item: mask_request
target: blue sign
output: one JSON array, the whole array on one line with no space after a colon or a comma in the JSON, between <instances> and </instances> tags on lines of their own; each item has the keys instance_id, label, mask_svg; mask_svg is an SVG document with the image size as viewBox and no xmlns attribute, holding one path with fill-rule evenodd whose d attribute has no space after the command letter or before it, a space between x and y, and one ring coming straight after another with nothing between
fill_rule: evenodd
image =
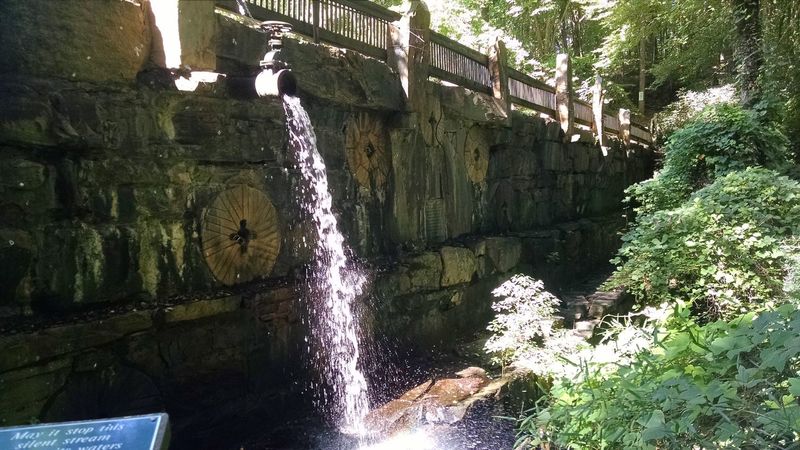
<instances>
[{"instance_id":1,"label":"blue sign","mask_svg":"<svg viewBox=\"0 0 800 450\"><path fill-rule=\"evenodd\" d=\"M14 427L0 428L0 450L165 450L168 445L168 434L167 430L168 414L152 414L147 415L99 420L57 423Z\"/></svg>"}]
</instances>

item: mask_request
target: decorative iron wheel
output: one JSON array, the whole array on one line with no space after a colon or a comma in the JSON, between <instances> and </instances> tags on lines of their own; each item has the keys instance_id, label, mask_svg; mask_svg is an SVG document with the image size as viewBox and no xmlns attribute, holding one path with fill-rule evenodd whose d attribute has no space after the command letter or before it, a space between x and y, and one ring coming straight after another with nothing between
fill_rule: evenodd
<instances>
[{"instance_id":1,"label":"decorative iron wheel","mask_svg":"<svg viewBox=\"0 0 800 450\"><path fill-rule=\"evenodd\" d=\"M226 286L247 282L256 278L269 275L280 251L281 239L275 207L264 192L244 185L239 185L220 193L206 210L202 222L202 249L205 260L214 277Z\"/></svg>"},{"instance_id":2,"label":"decorative iron wheel","mask_svg":"<svg viewBox=\"0 0 800 450\"><path fill-rule=\"evenodd\" d=\"M464 156L466 163L468 176L473 183L479 184L485 181L487 175L489 160L489 146L484 133L478 126L474 126L468 130L465 138L464 151Z\"/></svg>"},{"instance_id":3,"label":"decorative iron wheel","mask_svg":"<svg viewBox=\"0 0 800 450\"><path fill-rule=\"evenodd\" d=\"M345 144L348 167L356 180L362 187L380 189L385 185L389 174L390 166L390 156L386 146L387 139L383 128L379 120L363 113L350 117L347 123Z\"/></svg>"}]
</instances>

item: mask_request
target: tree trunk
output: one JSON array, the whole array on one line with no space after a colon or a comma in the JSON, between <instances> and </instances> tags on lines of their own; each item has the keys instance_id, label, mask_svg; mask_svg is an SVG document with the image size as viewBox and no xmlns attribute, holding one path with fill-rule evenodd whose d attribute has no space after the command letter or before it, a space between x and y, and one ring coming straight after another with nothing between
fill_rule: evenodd
<instances>
[{"instance_id":1,"label":"tree trunk","mask_svg":"<svg viewBox=\"0 0 800 450\"><path fill-rule=\"evenodd\" d=\"M740 101L743 106L747 107L751 106L759 100L761 94L758 81L758 77L762 62L760 17L759 19L760 0L732 0L733 12L737 35L737 41L735 45L735 56L737 61L739 90L741 95Z\"/></svg>"}]
</instances>

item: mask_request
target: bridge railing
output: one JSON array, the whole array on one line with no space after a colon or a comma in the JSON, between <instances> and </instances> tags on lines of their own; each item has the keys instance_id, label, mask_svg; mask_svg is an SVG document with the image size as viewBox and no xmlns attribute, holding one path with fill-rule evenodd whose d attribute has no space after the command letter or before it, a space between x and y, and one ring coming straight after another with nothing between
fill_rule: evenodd
<instances>
[{"instance_id":1,"label":"bridge railing","mask_svg":"<svg viewBox=\"0 0 800 450\"><path fill-rule=\"evenodd\" d=\"M389 43L389 28L392 23L400 19L402 15L368 1L358 0L246 0L248 8L253 18L260 21L269 20L279 20L291 24L295 32L314 38L316 42L323 41L340 47L353 49L369 56L386 60ZM238 11L237 0L217 0L217 5L231 11Z\"/></svg>"},{"instance_id":2,"label":"bridge railing","mask_svg":"<svg viewBox=\"0 0 800 450\"><path fill-rule=\"evenodd\" d=\"M560 120L566 132L570 131L573 123L594 129L602 143L602 135L620 136L626 143L630 140L646 144L652 143L652 136L644 120L623 109L614 115L603 112L602 89L598 82L594 95L598 97L591 104L576 97L569 89L569 83L559 84L567 87L565 92L506 65L504 47L498 43L493 50L500 57L492 58L443 35L430 30L428 22L423 32L428 64L425 79L429 76L503 99L510 108L511 104L534 110ZM392 30L404 26L398 23L403 15L366 0L245 0L253 17L258 20L280 20L291 24L295 32L309 36L315 40L358 51L366 55L383 60L389 60L389 50L392 46ZM238 11L237 0L216 0L218 6L233 11ZM568 71L556 69L556 77L565 77ZM408 49L410 53L422 49ZM563 111L569 111L565 118Z\"/></svg>"},{"instance_id":3,"label":"bridge railing","mask_svg":"<svg viewBox=\"0 0 800 450\"><path fill-rule=\"evenodd\" d=\"M430 62L429 75L479 92L492 93L492 84L489 69L488 56L461 44L441 34L430 31Z\"/></svg>"}]
</instances>

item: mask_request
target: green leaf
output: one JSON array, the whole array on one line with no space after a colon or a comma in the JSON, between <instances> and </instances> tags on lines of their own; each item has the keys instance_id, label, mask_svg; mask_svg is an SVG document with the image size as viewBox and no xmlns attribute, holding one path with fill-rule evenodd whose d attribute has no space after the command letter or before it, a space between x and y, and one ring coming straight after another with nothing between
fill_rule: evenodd
<instances>
[{"instance_id":1,"label":"green leaf","mask_svg":"<svg viewBox=\"0 0 800 450\"><path fill-rule=\"evenodd\" d=\"M793 395L797 397L800 397L800 378L790 378L788 379L789 385L789 392Z\"/></svg>"},{"instance_id":2,"label":"green leaf","mask_svg":"<svg viewBox=\"0 0 800 450\"><path fill-rule=\"evenodd\" d=\"M658 440L667 435L668 431L665 426L665 417L663 412L659 409L653 411L642 432L642 439L647 442L648 441Z\"/></svg>"}]
</instances>

